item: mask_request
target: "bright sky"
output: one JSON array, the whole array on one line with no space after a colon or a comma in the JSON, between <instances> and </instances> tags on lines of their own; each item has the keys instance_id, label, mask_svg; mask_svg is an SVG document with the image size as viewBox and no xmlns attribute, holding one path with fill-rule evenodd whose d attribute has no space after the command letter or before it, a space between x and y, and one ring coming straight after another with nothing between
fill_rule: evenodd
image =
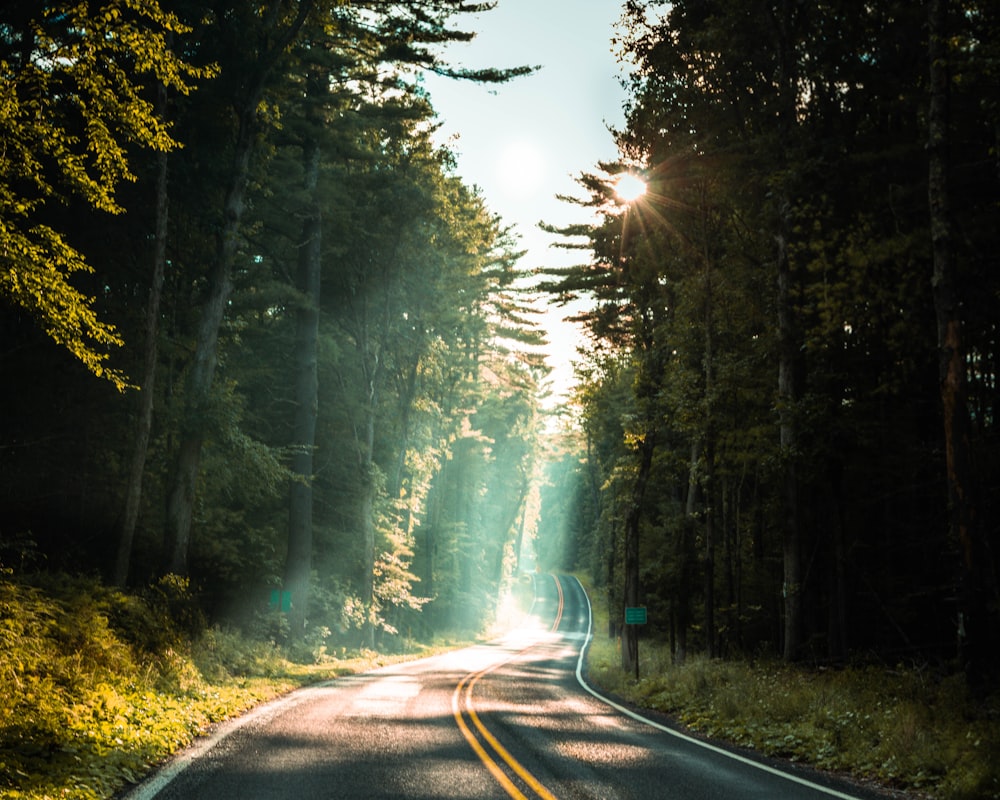
<instances>
[{"instance_id":1,"label":"bright sky","mask_svg":"<svg viewBox=\"0 0 1000 800\"><path fill-rule=\"evenodd\" d=\"M538 72L503 85L483 86L427 75L426 86L443 125L441 135L449 139L458 159L458 171L467 183L479 186L489 207L520 234L520 248L528 251L519 266L527 272L541 266L563 266L580 262L587 254L552 248L555 238L537 228L540 221L560 226L587 221L585 209L555 199L557 194L579 196L582 192L573 177L594 169L598 161L616 160L618 154L607 126L621 127L624 92L619 82L620 68L611 49L611 39L621 12L621 0L501 0L493 11L463 20L463 29L477 31L477 38L468 45L452 45L445 54L451 64L471 68L540 65ZM561 319L568 312L554 307L546 316L555 403L572 381L579 332Z\"/></svg>"}]
</instances>

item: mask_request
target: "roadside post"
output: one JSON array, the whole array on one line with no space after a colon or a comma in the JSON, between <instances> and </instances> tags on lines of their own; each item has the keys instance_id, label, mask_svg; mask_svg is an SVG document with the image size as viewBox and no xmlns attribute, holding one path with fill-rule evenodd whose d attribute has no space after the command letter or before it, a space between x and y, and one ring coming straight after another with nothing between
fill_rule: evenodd
<instances>
[{"instance_id":1,"label":"roadside post","mask_svg":"<svg viewBox=\"0 0 1000 800\"><path fill-rule=\"evenodd\" d=\"M625 607L625 625L643 625L647 623L647 611L646 607ZM639 680L638 634L638 633L637 631L635 640L636 644L635 661L634 667L635 669L635 680Z\"/></svg>"}]
</instances>

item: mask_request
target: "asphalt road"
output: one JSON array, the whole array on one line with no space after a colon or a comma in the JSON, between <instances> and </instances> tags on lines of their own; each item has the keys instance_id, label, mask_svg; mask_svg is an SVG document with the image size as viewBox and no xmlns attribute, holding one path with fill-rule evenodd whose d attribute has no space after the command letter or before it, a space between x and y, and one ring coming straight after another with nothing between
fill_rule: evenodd
<instances>
[{"instance_id":1,"label":"asphalt road","mask_svg":"<svg viewBox=\"0 0 1000 800\"><path fill-rule=\"evenodd\" d=\"M257 710L202 740L125 796L128 800L306 800L325 798L470 799L675 798L679 800L870 800L876 796L847 785L827 782L804 770L791 771L690 738L659 722L647 720L596 695L580 676L580 661L590 630L590 606L581 585L572 577L534 576L535 600L521 627L496 642L335 681L300 691Z\"/></svg>"}]
</instances>

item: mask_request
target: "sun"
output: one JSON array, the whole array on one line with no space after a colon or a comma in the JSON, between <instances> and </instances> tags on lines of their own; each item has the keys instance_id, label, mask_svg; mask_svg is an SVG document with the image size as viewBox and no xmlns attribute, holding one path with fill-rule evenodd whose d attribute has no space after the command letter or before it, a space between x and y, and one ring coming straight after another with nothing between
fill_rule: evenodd
<instances>
[{"instance_id":1,"label":"sun","mask_svg":"<svg viewBox=\"0 0 1000 800\"><path fill-rule=\"evenodd\" d=\"M647 190L647 185L645 181L636 175L626 172L620 174L615 182L615 192L620 199L627 203L633 202L643 196Z\"/></svg>"}]
</instances>

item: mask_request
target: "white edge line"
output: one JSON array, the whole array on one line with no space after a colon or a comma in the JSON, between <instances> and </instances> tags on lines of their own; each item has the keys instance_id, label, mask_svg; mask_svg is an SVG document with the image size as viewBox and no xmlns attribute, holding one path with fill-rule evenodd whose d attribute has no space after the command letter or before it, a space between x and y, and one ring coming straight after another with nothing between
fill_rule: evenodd
<instances>
[{"instance_id":1,"label":"white edge line","mask_svg":"<svg viewBox=\"0 0 1000 800\"><path fill-rule=\"evenodd\" d=\"M252 721L275 714L301 702L308 694L310 689L320 688L330 681L308 686L273 700L259 705L243 715L231 718L214 727L209 735L196 735L192 742L167 758L165 762L139 783L128 789L120 797L124 800L152 800L197 759L213 748L225 738Z\"/></svg>"},{"instance_id":2,"label":"white edge line","mask_svg":"<svg viewBox=\"0 0 1000 800\"><path fill-rule=\"evenodd\" d=\"M582 674L584 658L593 635L592 628L592 611L589 598L576 576L569 576L578 582L587 602L588 618L588 627L586 639L581 647L576 668L576 678L581 687L595 698L634 720L652 727L660 731L713 752L774 775L816 790L841 800L861 800L853 795L849 795L748 758L687 735L681 732L658 723L631 710L600 694L585 681Z\"/></svg>"},{"instance_id":3,"label":"white edge line","mask_svg":"<svg viewBox=\"0 0 1000 800\"><path fill-rule=\"evenodd\" d=\"M217 725L208 735L196 735L192 742L170 756L137 784L119 790L121 800L152 800L195 761L241 727L259 718L279 713L289 706L297 704L307 697L311 690L323 689L340 682L335 678L295 690L288 694L257 706L245 714L230 719ZM533 613L538 597L534 576L532 576L533 599L527 615ZM356 675L364 675L394 668L400 665L390 665L383 668L368 670Z\"/></svg>"},{"instance_id":4,"label":"white edge line","mask_svg":"<svg viewBox=\"0 0 1000 800\"><path fill-rule=\"evenodd\" d=\"M170 755L135 785L122 787L115 796L121 800L152 800L198 759L228 737L249 723L278 715L309 699L312 694L342 684L345 677L362 677L401 666L397 664L378 668L364 672L325 680L298 688L254 707L245 713L228 719L212 726L208 734L197 734L190 743Z\"/></svg>"}]
</instances>

